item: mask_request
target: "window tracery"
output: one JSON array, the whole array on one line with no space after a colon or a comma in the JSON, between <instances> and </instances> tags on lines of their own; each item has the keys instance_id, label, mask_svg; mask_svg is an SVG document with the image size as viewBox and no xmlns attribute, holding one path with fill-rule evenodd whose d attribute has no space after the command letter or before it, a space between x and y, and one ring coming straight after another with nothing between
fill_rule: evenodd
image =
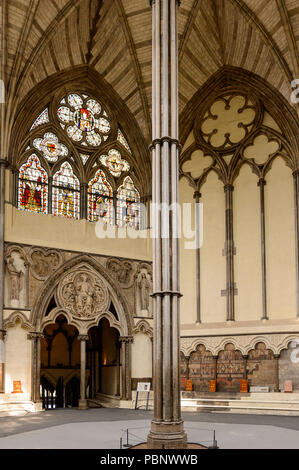
<instances>
[{"instance_id":1,"label":"window tracery","mask_svg":"<svg viewBox=\"0 0 299 470\"><path fill-rule=\"evenodd\" d=\"M36 118L29 131L29 137L22 145L22 152L31 157L19 168L18 209L41 213L50 213L54 215L76 220L83 216L91 222L104 221L104 223L139 228L140 196L132 180L128 175L131 169L130 158L133 154L130 145L117 120L101 101L85 92L67 92L64 97L53 97L48 106ZM122 175L127 176L121 183L114 185ZM44 125L44 131L40 132L39 127ZM94 168L94 174L89 172Z\"/></svg>"}]
</instances>

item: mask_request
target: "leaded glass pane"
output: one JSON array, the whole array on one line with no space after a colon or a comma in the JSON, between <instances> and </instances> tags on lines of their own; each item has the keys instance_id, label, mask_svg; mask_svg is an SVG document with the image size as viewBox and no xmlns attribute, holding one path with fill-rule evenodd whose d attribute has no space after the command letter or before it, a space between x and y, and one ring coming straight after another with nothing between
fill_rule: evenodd
<instances>
[{"instance_id":1,"label":"leaded glass pane","mask_svg":"<svg viewBox=\"0 0 299 470\"><path fill-rule=\"evenodd\" d=\"M105 174L102 170L98 170L96 173L94 178L89 182L88 193L88 217L89 221L94 222L101 220L105 223L113 224L113 193L112 188L106 178Z\"/></svg>"},{"instance_id":2,"label":"leaded glass pane","mask_svg":"<svg viewBox=\"0 0 299 470\"><path fill-rule=\"evenodd\" d=\"M36 154L32 154L28 159L26 163L21 166L19 170L18 206L20 210L28 211L47 214L48 196L48 177L47 173L41 165L39 159Z\"/></svg>"},{"instance_id":3,"label":"leaded glass pane","mask_svg":"<svg viewBox=\"0 0 299 470\"><path fill-rule=\"evenodd\" d=\"M124 172L126 172L130 170L130 166L128 162L124 159L122 159L120 152L115 149L111 149L108 153L108 155L102 155L100 158L100 162L109 169L110 172L113 176L118 177Z\"/></svg>"},{"instance_id":4,"label":"leaded glass pane","mask_svg":"<svg viewBox=\"0 0 299 470\"><path fill-rule=\"evenodd\" d=\"M53 214L56 216L62 216L68 218L80 219L80 184L78 178L74 175L72 166L68 162L64 162L58 172L53 177L53 199L52 203L53 209Z\"/></svg>"},{"instance_id":5,"label":"leaded glass pane","mask_svg":"<svg viewBox=\"0 0 299 470\"><path fill-rule=\"evenodd\" d=\"M30 129L30 131L31 131L40 126L49 122L49 115L48 108L46 108L38 117L33 124Z\"/></svg>"},{"instance_id":6,"label":"leaded glass pane","mask_svg":"<svg viewBox=\"0 0 299 470\"><path fill-rule=\"evenodd\" d=\"M135 187L133 182L130 177L126 177L122 186L119 188L117 198L117 222L119 227L131 227L139 230L140 220L140 197L139 193Z\"/></svg>"},{"instance_id":7,"label":"leaded glass pane","mask_svg":"<svg viewBox=\"0 0 299 470\"><path fill-rule=\"evenodd\" d=\"M42 153L45 158L52 163L57 161L59 157L63 157L68 155L68 151L67 147L63 144L59 143L59 139L55 134L51 133L46 133L43 138L38 138L33 140L33 146Z\"/></svg>"},{"instance_id":8,"label":"leaded glass pane","mask_svg":"<svg viewBox=\"0 0 299 470\"><path fill-rule=\"evenodd\" d=\"M119 128L118 133L117 140L124 146L129 153L132 153L128 143L121 130Z\"/></svg>"}]
</instances>

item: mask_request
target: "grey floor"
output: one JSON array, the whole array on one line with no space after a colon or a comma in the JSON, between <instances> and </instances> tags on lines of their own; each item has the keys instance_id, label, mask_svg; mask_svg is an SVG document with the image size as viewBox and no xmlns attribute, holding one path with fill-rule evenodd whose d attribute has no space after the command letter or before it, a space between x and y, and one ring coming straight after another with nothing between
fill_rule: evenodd
<instances>
[{"instance_id":1,"label":"grey floor","mask_svg":"<svg viewBox=\"0 0 299 470\"><path fill-rule=\"evenodd\" d=\"M129 428L129 443L133 444L145 440L147 435L152 417L152 412L101 408L82 411L72 409L48 411L24 416L6 417L0 418L0 449L120 449L120 437L126 440L125 430ZM183 417L185 422L185 428L188 435L189 441L204 443L211 446L214 429L220 449L299 449L299 417L198 413L185 413Z\"/></svg>"}]
</instances>

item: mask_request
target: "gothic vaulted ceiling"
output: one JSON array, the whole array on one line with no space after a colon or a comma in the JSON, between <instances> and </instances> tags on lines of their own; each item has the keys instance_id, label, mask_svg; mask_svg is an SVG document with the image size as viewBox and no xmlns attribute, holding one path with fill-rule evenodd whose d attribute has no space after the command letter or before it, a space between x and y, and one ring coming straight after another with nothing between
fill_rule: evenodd
<instances>
[{"instance_id":1,"label":"gothic vaulted ceiling","mask_svg":"<svg viewBox=\"0 0 299 470\"><path fill-rule=\"evenodd\" d=\"M6 105L1 107L6 116L5 124L1 118L1 158L5 157L5 137L9 136L9 127L13 123L17 106L33 87L51 75L82 64L87 64L96 70L114 89L124 101L137 120L146 139L150 141L151 125L151 11L148 0L0 0L1 38L0 49L0 78L4 79L7 89ZM292 79L299 78L299 7L298 0L182 0L179 12L180 112L199 88L218 70L225 65L241 67L262 76L289 101Z\"/></svg>"}]
</instances>

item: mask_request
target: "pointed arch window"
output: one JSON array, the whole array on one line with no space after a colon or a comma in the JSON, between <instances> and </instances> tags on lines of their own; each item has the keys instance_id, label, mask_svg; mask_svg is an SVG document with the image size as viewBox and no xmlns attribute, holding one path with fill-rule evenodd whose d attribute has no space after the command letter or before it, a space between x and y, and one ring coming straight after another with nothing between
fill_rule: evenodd
<instances>
[{"instance_id":1,"label":"pointed arch window","mask_svg":"<svg viewBox=\"0 0 299 470\"><path fill-rule=\"evenodd\" d=\"M134 228L138 230L140 226L140 195L134 185L132 180L129 176L124 179L123 185L119 187L117 194L117 223L119 227L130 227Z\"/></svg>"},{"instance_id":2,"label":"pointed arch window","mask_svg":"<svg viewBox=\"0 0 299 470\"><path fill-rule=\"evenodd\" d=\"M36 154L32 154L24 164L20 167L19 172L18 199L18 208L21 210L47 214L48 210L48 176L46 170L42 167L39 159Z\"/></svg>"},{"instance_id":3,"label":"pointed arch window","mask_svg":"<svg viewBox=\"0 0 299 470\"><path fill-rule=\"evenodd\" d=\"M57 172L53 175L53 193L52 200L53 214L56 216L61 216L72 219L80 219L80 184L78 179L74 174L72 166L66 160Z\"/></svg>"},{"instance_id":4,"label":"pointed arch window","mask_svg":"<svg viewBox=\"0 0 299 470\"><path fill-rule=\"evenodd\" d=\"M94 178L89 182L88 191L88 217L89 221L94 222L101 220L108 224L113 224L113 193L112 188L107 179L105 174L102 170L98 170L96 173Z\"/></svg>"}]
</instances>

